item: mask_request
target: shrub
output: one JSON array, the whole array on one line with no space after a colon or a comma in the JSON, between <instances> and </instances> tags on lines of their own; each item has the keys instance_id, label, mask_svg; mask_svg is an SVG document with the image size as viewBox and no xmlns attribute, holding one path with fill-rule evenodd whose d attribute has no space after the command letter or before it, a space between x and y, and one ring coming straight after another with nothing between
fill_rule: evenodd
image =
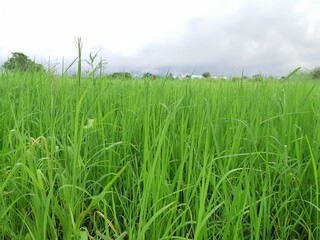
<instances>
[{"instance_id":1,"label":"shrub","mask_svg":"<svg viewBox=\"0 0 320 240\"><path fill-rule=\"evenodd\" d=\"M313 79L320 79L320 67L315 67L311 73Z\"/></svg>"},{"instance_id":2,"label":"shrub","mask_svg":"<svg viewBox=\"0 0 320 240\"><path fill-rule=\"evenodd\" d=\"M204 72L202 75L203 78L210 78L211 76L210 72Z\"/></svg>"},{"instance_id":3,"label":"shrub","mask_svg":"<svg viewBox=\"0 0 320 240\"><path fill-rule=\"evenodd\" d=\"M111 77L114 78L123 78L128 79L132 78L132 75L128 72L116 72L112 74Z\"/></svg>"}]
</instances>

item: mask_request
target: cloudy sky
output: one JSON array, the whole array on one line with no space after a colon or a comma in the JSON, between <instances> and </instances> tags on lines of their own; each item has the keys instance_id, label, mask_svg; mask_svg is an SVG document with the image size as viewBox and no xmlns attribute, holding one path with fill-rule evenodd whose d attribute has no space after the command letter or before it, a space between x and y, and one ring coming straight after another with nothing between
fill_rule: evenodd
<instances>
[{"instance_id":1,"label":"cloudy sky","mask_svg":"<svg viewBox=\"0 0 320 240\"><path fill-rule=\"evenodd\" d=\"M67 62L78 56L75 41L80 36L83 43L83 56L88 58L90 52L96 52L100 50L99 55L107 61L106 72L120 71L166 73L169 69L173 74L190 73L200 74L208 70L213 75L241 75L242 71L249 76L258 73L277 76L284 75L299 66L310 69L320 65L320 1L315 0L161 0L21 0L0 0L0 63L6 61L11 52L23 52L40 63L61 66L62 58Z\"/></svg>"}]
</instances>

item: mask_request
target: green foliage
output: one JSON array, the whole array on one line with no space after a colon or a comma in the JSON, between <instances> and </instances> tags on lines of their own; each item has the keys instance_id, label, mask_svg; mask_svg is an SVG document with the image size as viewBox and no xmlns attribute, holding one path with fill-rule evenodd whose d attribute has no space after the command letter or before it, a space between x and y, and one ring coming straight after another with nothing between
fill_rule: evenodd
<instances>
[{"instance_id":1,"label":"green foliage","mask_svg":"<svg viewBox=\"0 0 320 240\"><path fill-rule=\"evenodd\" d=\"M263 78L262 74L258 73L260 74L256 74L252 76L252 80L257 81L263 81L264 80L264 76Z\"/></svg>"},{"instance_id":2,"label":"green foliage","mask_svg":"<svg viewBox=\"0 0 320 240\"><path fill-rule=\"evenodd\" d=\"M130 79L132 78L132 75L128 72L116 72L110 75L112 76L110 77L115 78Z\"/></svg>"},{"instance_id":3,"label":"green foliage","mask_svg":"<svg viewBox=\"0 0 320 240\"><path fill-rule=\"evenodd\" d=\"M83 44L81 40L81 37L78 37L76 41L76 45L78 53L78 57L77 72L78 88L79 89L80 87L80 83L82 75L82 50Z\"/></svg>"},{"instance_id":4,"label":"green foliage","mask_svg":"<svg viewBox=\"0 0 320 240\"><path fill-rule=\"evenodd\" d=\"M143 74L143 78L156 79L159 77L158 75L148 72Z\"/></svg>"},{"instance_id":5,"label":"green foliage","mask_svg":"<svg viewBox=\"0 0 320 240\"><path fill-rule=\"evenodd\" d=\"M53 80L51 74L26 73L0 75L0 239L135 239L139 240L156 239L320 239L319 183L320 169L320 127L319 116L320 86L312 81L240 81L170 81L160 78L156 81L144 80L98 78L95 86L91 79L82 77L78 91L74 91L79 79L65 76Z\"/></svg>"},{"instance_id":6,"label":"green foliage","mask_svg":"<svg viewBox=\"0 0 320 240\"><path fill-rule=\"evenodd\" d=\"M203 78L210 78L211 76L210 72L204 72L202 75Z\"/></svg>"},{"instance_id":7,"label":"green foliage","mask_svg":"<svg viewBox=\"0 0 320 240\"><path fill-rule=\"evenodd\" d=\"M89 69L87 70L86 71L86 75L90 77L92 79L90 80L94 80L98 77L102 77L102 74L103 68L107 63L104 59L100 58L100 60L96 61L98 56L98 53L101 51L97 51L99 52L91 53L89 55L89 60L85 60L85 62L89 65Z\"/></svg>"},{"instance_id":8,"label":"green foliage","mask_svg":"<svg viewBox=\"0 0 320 240\"><path fill-rule=\"evenodd\" d=\"M172 73L171 72L167 77L168 79L172 79L173 81L174 77Z\"/></svg>"},{"instance_id":9,"label":"green foliage","mask_svg":"<svg viewBox=\"0 0 320 240\"><path fill-rule=\"evenodd\" d=\"M298 67L295 69L284 78L284 80L286 80L296 75L298 72L302 67Z\"/></svg>"},{"instance_id":10,"label":"green foliage","mask_svg":"<svg viewBox=\"0 0 320 240\"><path fill-rule=\"evenodd\" d=\"M38 64L28 58L28 56L20 52L13 52L12 55L3 65L4 70L11 71L44 71L44 67L40 64Z\"/></svg>"},{"instance_id":11,"label":"green foliage","mask_svg":"<svg viewBox=\"0 0 320 240\"><path fill-rule=\"evenodd\" d=\"M191 79L191 76L193 75L188 74L186 75L182 78Z\"/></svg>"},{"instance_id":12,"label":"green foliage","mask_svg":"<svg viewBox=\"0 0 320 240\"><path fill-rule=\"evenodd\" d=\"M312 70L311 74L313 79L320 79L320 67L316 67Z\"/></svg>"}]
</instances>

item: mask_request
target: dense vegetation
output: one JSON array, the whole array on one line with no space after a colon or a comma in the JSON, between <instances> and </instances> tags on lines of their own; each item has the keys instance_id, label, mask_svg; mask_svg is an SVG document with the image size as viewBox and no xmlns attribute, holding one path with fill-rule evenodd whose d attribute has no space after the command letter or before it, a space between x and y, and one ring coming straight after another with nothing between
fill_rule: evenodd
<instances>
[{"instance_id":1,"label":"dense vegetation","mask_svg":"<svg viewBox=\"0 0 320 240\"><path fill-rule=\"evenodd\" d=\"M45 69L43 66L43 65L36 63L30 59L29 58L28 56L23 53L19 52L13 52L12 55L2 66L6 71L44 71Z\"/></svg>"},{"instance_id":2,"label":"dense vegetation","mask_svg":"<svg viewBox=\"0 0 320 240\"><path fill-rule=\"evenodd\" d=\"M221 81L150 79L136 80L124 78L97 79L93 82L89 79L78 79L41 72L21 72L13 74L5 73L0 76L0 239L227 239L320 239L319 179L320 135L320 85L315 81L310 80L272 81Z\"/></svg>"}]
</instances>

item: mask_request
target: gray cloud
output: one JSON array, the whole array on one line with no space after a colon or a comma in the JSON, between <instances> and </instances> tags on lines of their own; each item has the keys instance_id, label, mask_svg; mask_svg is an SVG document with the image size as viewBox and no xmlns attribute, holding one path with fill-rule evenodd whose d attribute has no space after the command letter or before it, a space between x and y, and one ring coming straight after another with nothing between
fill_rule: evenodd
<instances>
[{"instance_id":1,"label":"gray cloud","mask_svg":"<svg viewBox=\"0 0 320 240\"><path fill-rule=\"evenodd\" d=\"M88 56L89 52L101 50L101 54L108 62L106 68L107 72L120 71L166 73L170 67L171 72L178 74L185 73L191 73L200 74L208 70L215 75L240 75L242 71L249 76L260 72L265 75L274 75L278 76L287 74L296 67L301 66L311 69L319 64L320 48L320 22L318 17L313 17L318 15L315 9L319 9L320 3L316 3L312 0L288 0L278 1L274 0L266 1L247 0L242 4L235 7L231 5L221 9L212 9L212 15L190 19L178 33L163 37L163 42L159 41L146 45L138 50L136 55L129 57L112 51L102 44L85 48L84 57ZM136 26L136 31L131 26L127 39L140 39L143 21L140 26ZM0 63L6 60L9 53L0 48ZM98 41L103 38L105 32L100 32L98 36L92 37L91 41ZM145 31L144 35L159 33L156 28ZM303 2L309 6L305 9L300 11L296 7ZM43 62L46 56L35 56ZM226 0L223 4L227 5L234 2ZM121 34L122 41L125 34ZM127 45L127 40L122 42ZM165 12L162 17L166 17ZM33 58L32 54L28 56ZM118 25L115 29L120 28Z\"/></svg>"},{"instance_id":2,"label":"gray cloud","mask_svg":"<svg viewBox=\"0 0 320 240\"><path fill-rule=\"evenodd\" d=\"M173 71L184 71L201 73L203 71L210 71L214 74L239 75L243 69L246 74L251 75L260 72L267 75L283 75L288 73L296 67L300 66L311 68L317 65L320 52L320 38L319 29L311 34L308 30L308 25L303 16L294 11L293 5L286 1L269 6L261 6L259 0L243 6L237 13L225 15L212 15L211 17L194 19L186 24L187 32L177 41L149 45L142 49L136 58L123 60L127 65L140 70L152 69L162 71L170 66Z\"/></svg>"}]
</instances>

